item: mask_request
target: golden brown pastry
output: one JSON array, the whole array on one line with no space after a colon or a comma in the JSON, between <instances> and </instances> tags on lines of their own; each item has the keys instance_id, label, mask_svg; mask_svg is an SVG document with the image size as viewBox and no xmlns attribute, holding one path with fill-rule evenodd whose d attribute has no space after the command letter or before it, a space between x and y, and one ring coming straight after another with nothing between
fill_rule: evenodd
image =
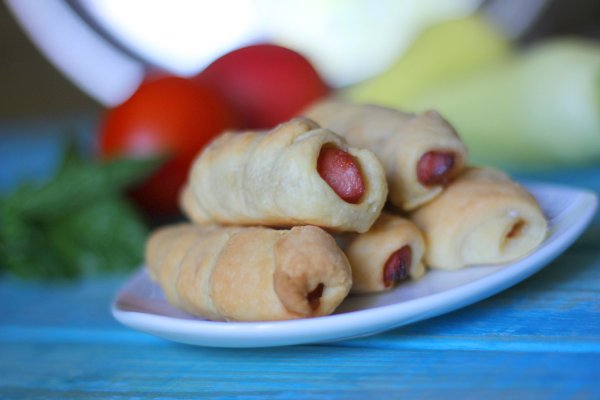
<instances>
[{"instance_id":1,"label":"golden brown pastry","mask_svg":"<svg viewBox=\"0 0 600 400\"><path fill-rule=\"evenodd\" d=\"M148 240L146 252L147 265L151 276L161 287L168 301L173 305L189 313L213 320L257 321L293 319L331 314L347 295L352 284L351 271L346 257L329 234L316 226L305 226L295 227L290 230L278 230L260 227L223 227L215 225L198 226L191 224L180 224L158 229Z\"/></svg>"},{"instance_id":2,"label":"golden brown pastry","mask_svg":"<svg viewBox=\"0 0 600 400\"><path fill-rule=\"evenodd\" d=\"M312 119L322 126L342 135L351 145L372 150L383 163L389 187L390 202L404 210L412 210L429 201L441 193L445 185L453 179L465 166L467 158L467 149L450 124L436 111L430 111L417 115L402 112L394 109L373 105L362 105L330 99L314 104L302 114Z\"/></svg>"},{"instance_id":3,"label":"golden brown pastry","mask_svg":"<svg viewBox=\"0 0 600 400\"><path fill-rule=\"evenodd\" d=\"M365 232L378 216L385 202L387 194L387 185L384 172L380 162L370 151L347 146L343 138L305 118L298 118L280 125L269 132L230 132L222 135L205 148L192 165L187 194L184 189L181 203L185 213L197 224L214 223L244 225L261 225L285 227L308 224L321 226L335 230Z\"/></svg>"},{"instance_id":4,"label":"golden brown pastry","mask_svg":"<svg viewBox=\"0 0 600 400\"><path fill-rule=\"evenodd\" d=\"M534 250L544 239L547 233L547 222L539 205L532 195L502 172L489 168L468 168L438 197L412 214L411 218L423 231L426 241L425 261L428 267L452 270L475 264L503 263L519 259Z\"/></svg>"},{"instance_id":5,"label":"golden brown pastry","mask_svg":"<svg viewBox=\"0 0 600 400\"><path fill-rule=\"evenodd\" d=\"M409 220L392 214L383 213L368 232L360 234L348 234L338 236L338 241L348 257L352 270L353 285L351 291L355 293L370 293L384 291L393 288L395 284L406 279L418 279L426 272L422 260L425 249L423 236L417 226Z\"/></svg>"}]
</instances>

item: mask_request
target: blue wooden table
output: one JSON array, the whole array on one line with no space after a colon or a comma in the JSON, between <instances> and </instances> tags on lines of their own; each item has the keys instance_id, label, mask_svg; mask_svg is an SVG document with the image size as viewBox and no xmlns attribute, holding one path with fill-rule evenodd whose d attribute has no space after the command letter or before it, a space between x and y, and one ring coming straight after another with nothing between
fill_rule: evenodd
<instances>
[{"instance_id":1,"label":"blue wooden table","mask_svg":"<svg viewBox=\"0 0 600 400\"><path fill-rule=\"evenodd\" d=\"M0 276L0 398L62 399L79 398L139 399L146 398L289 398L312 399L339 398L403 398L600 399L600 219L597 215L590 228L570 249L540 272L510 289L479 303L442 316L366 338L328 344L259 349L225 349L196 347L172 343L122 326L111 317L109 309L112 297L128 276L123 275L65 283L31 282ZM519 177L576 185L600 192L600 166L525 175ZM31 150L34 141L20 131L34 132L56 126L45 122L44 127L0 125L7 132L1 140L14 147L25 146ZM21 169L23 176L40 174L42 161L52 160L52 154L40 154ZM3 169L9 165L5 159L14 153L5 145L0 148ZM12 176L4 171L3 186L8 187Z\"/></svg>"}]
</instances>

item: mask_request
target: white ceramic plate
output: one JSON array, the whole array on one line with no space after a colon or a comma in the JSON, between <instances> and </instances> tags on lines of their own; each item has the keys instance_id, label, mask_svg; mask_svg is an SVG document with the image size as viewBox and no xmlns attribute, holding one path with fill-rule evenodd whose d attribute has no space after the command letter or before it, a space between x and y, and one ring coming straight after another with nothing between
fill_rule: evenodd
<instances>
[{"instance_id":1,"label":"white ceramic plate","mask_svg":"<svg viewBox=\"0 0 600 400\"><path fill-rule=\"evenodd\" d=\"M174 308L166 302L159 287L150 280L144 268L140 269L125 285L117 295L112 305L112 312L116 319L125 325L173 341L197 345L220 347L265 347L341 340L373 334L452 311L491 296L521 281L541 269L573 243L594 217L598 201L596 195L591 192L561 186L533 184L526 186L539 201L550 223L550 232L548 237L535 252L525 258L511 264L484 266L475 266L457 271L429 271L421 280L404 283L388 293L372 295L349 296L333 315L308 319L271 322L215 322L196 318Z\"/></svg>"}]
</instances>

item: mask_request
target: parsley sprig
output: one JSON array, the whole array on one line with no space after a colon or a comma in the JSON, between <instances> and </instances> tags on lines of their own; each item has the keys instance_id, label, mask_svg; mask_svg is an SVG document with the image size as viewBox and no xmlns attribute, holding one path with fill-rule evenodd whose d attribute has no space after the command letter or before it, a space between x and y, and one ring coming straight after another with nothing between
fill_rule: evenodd
<instances>
[{"instance_id":1,"label":"parsley sprig","mask_svg":"<svg viewBox=\"0 0 600 400\"><path fill-rule=\"evenodd\" d=\"M81 156L73 144L69 144L62 163L53 177L43 185L25 184L0 201L0 268L22 277L31 278L72 278L106 272L130 270L142 262L144 244L148 229L138 212L123 194L128 187L140 181L156 168L163 160L158 158L136 159L121 158L105 162L94 161Z\"/></svg>"}]
</instances>

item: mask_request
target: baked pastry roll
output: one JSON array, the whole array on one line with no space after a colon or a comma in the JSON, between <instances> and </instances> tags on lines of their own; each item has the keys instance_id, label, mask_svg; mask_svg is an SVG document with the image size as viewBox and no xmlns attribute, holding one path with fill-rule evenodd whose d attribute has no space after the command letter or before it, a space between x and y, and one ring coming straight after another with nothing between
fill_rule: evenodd
<instances>
[{"instance_id":1,"label":"baked pastry roll","mask_svg":"<svg viewBox=\"0 0 600 400\"><path fill-rule=\"evenodd\" d=\"M407 279L417 279L424 275L425 269L422 260L425 248L423 235L415 224L408 219L383 212L368 232L360 234L347 234L338 236L338 241L348 257L352 270L353 285L351 291L355 293L369 293L385 291L393 288L395 284Z\"/></svg>"},{"instance_id":2,"label":"baked pastry roll","mask_svg":"<svg viewBox=\"0 0 600 400\"><path fill-rule=\"evenodd\" d=\"M384 166L389 187L389 198L391 203L404 210L412 210L429 201L441 193L445 185L455 177L465 166L467 158L467 149L450 124L436 111L428 111L419 115L402 112L394 109L373 105L363 105L328 99L317 103L305 111L303 115L314 120L323 127L330 129L346 138L350 145L368 149L374 152Z\"/></svg>"},{"instance_id":3,"label":"baked pastry roll","mask_svg":"<svg viewBox=\"0 0 600 400\"><path fill-rule=\"evenodd\" d=\"M533 196L502 172L488 168L468 168L438 197L412 214L411 218L422 230L426 239L425 261L428 267L452 270L475 264L503 263L519 259L534 250L544 239L547 233L547 222L539 205Z\"/></svg>"},{"instance_id":4,"label":"baked pastry roll","mask_svg":"<svg viewBox=\"0 0 600 400\"><path fill-rule=\"evenodd\" d=\"M244 225L261 225L285 227L308 224L321 226L335 230L364 232L370 227L379 215L387 197L387 185L383 168L374 154L368 150L349 147L343 138L305 118L298 118L280 125L269 132L224 133L203 150L192 166L188 186L189 193L183 192L181 204L184 211L197 224L214 223Z\"/></svg>"},{"instance_id":5,"label":"baked pastry roll","mask_svg":"<svg viewBox=\"0 0 600 400\"><path fill-rule=\"evenodd\" d=\"M346 257L329 234L315 226L294 227L290 230L278 230L261 227L222 227L214 225L198 226L191 224L180 224L162 228L152 234L147 243L146 258L151 277L161 286L168 301L173 305L189 313L213 320L257 321L293 319L331 314L347 295L352 284L351 271Z\"/></svg>"}]
</instances>

